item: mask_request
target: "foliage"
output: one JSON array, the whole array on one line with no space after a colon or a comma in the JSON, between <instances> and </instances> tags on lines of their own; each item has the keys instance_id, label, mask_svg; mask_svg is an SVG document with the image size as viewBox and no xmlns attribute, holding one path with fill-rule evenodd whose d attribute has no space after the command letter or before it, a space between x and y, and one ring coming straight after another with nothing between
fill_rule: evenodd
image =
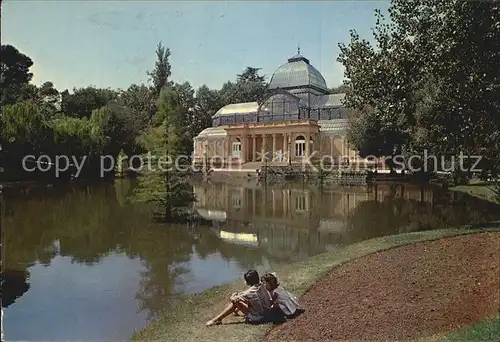
<instances>
[{"instance_id":1,"label":"foliage","mask_svg":"<svg viewBox=\"0 0 500 342\"><path fill-rule=\"evenodd\" d=\"M144 130L151 121L155 111L155 99L150 88L143 84L139 85L133 84L126 90L119 93L118 103L124 107L130 109L129 122L130 132L134 137L138 136L141 131Z\"/></svg>"},{"instance_id":2,"label":"foliage","mask_svg":"<svg viewBox=\"0 0 500 342\"><path fill-rule=\"evenodd\" d=\"M186 209L194 199L191 189L183 172L179 170L176 160L185 153L184 137L186 136L185 115L178 93L173 88L164 88L161 92L157 104L157 119L161 117L163 121L160 126L152 127L138 138L139 144L148 151L148 156L151 162L147 165L152 165L151 169L143 170L137 187L134 192L134 198L135 202L154 203L158 209L154 214L156 219L169 221L178 219L186 214Z\"/></svg>"},{"instance_id":3,"label":"foliage","mask_svg":"<svg viewBox=\"0 0 500 342\"><path fill-rule=\"evenodd\" d=\"M340 86L334 87L330 89L329 90L331 94L342 94L346 93L350 90L350 86L347 84L341 84Z\"/></svg>"},{"instance_id":4,"label":"foliage","mask_svg":"<svg viewBox=\"0 0 500 342\"><path fill-rule=\"evenodd\" d=\"M494 47L500 38L500 2L477 2L425 0L393 0L389 9L390 23L386 22L380 11L376 13L377 21L373 31L375 46L360 37L355 31L351 31L351 40L347 47L340 43L341 53L338 59L346 68L347 83L351 88L346 97L346 104L351 108L362 112L365 106L373 107L373 112L366 112L366 119L357 122L361 131L372 132L371 127L360 128L363 124L380 127L380 133L366 139L353 139L354 146L360 150L371 150L372 145L387 146L378 152L385 153L388 147L394 153L422 153L425 148L431 153L449 158L462 152L466 155L483 155L486 168L498 169L498 164L491 161L500 153L500 120L498 115L500 108L500 70L496 67L500 62L500 52Z\"/></svg>"},{"instance_id":5,"label":"foliage","mask_svg":"<svg viewBox=\"0 0 500 342\"><path fill-rule=\"evenodd\" d=\"M77 88L73 89L73 93L71 94L66 90L61 93L61 111L67 115L78 117L90 117L93 110L101 108L113 100L117 99L118 95L117 91L109 89L94 88L92 85L84 88Z\"/></svg>"},{"instance_id":6,"label":"foliage","mask_svg":"<svg viewBox=\"0 0 500 342\"><path fill-rule=\"evenodd\" d=\"M171 75L171 67L169 59L171 53L169 48L165 48L162 44L162 42L158 42L156 53L157 59L155 63L155 67L152 71L148 72L148 74L153 85L153 94L158 97L160 93L163 88L170 85L169 78Z\"/></svg>"},{"instance_id":7,"label":"foliage","mask_svg":"<svg viewBox=\"0 0 500 342\"><path fill-rule=\"evenodd\" d=\"M17 149L25 153L34 153L46 146L46 141L48 137L47 127L44 122L43 117L37 105L31 101L26 101L10 105L6 105L2 107L2 128L1 143L5 150L9 151L10 148Z\"/></svg>"},{"instance_id":8,"label":"foliage","mask_svg":"<svg viewBox=\"0 0 500 342\"><path fill-rule=\"evenodd\" d=\"M50 126L52 129L54 144L60 147L58 153L70 156L81 156L95 154L94 147L97 143L92 138L91 131L92 133L92 125L89 119L85 118L65 117L61 117L55 119L50 122Z\"/></svg>"},{"instance_id":9,"label":"foliage","mask_svg":"<svg viewBox=\"0 0 500 342\"><path fill-rule=\"evenodd\" d=\"M123 176L128 167L127 161L128 157L124 151L125 150L121 149L117 157L117 159L114 170L115 174L115 177L119 177Z\"/></svg>"},{"instance_id":10,"label":"foliage","mask_svg":"<svg viewBox=\"0 0 500 342\"><path fill-rule=\"evenodd\" d=\"M0 50L0 65L1 71L0 78L1 100L2 104L12 104L16 102L20 96L23 88L25 86L31 81L33 75L28 69L33 65L33 61L27 56L18 51L16 48L11 45L1 45Z\"/></svg>"}]
</instances>

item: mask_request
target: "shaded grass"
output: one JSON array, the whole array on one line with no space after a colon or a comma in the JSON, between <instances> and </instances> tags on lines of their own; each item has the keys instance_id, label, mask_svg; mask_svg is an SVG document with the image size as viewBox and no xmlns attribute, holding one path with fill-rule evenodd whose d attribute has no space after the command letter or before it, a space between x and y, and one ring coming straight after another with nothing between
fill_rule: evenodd
<instances>
[{"instance_id":1,"label":"shaded grass","mask_svg":"<svg viewBox=\"0 0 500 342\"><path fill-rule=\"evenodd\" d=\"M228 324L242 322L242 318L230 317L225 320L223 325L208 328L204 326L205 322L210 319L225 306L231 293L244 289L243 279L215 287L196 295L185 296L178 305L162 314L160 319L152 323L132 336L132 340L181 341L260 341L272 326L268 325L255 326L243 324ZM465 234L492 231L499 231L500 225L493 228L477 230L465 229L446 229L403 234L373 239L347 246L334 251L317 255L303 261L283 266L275 270L280 278L280 282L284 288L300 296L304 294L316 281L329 272L332 268L366 255L409 244ZM259 273L270 270L258 269Z\"/></svg>"},{"instance_id":2,"label":"shaded grass","mask_svg":"<svg viewBox=\"0 0 500 342\"><path fill-rule=\"evenodd\" d=\"M421 342L451 341L500 341L500 313L495 316L491 317L482 320L470 326L466 326L446 334L441 334L430 337L429 338L421 339Z\"/></svg>"},{"instance_id":3,"label":"shaded grass","mask_svg":"<svg viewBox=\"0 0 500 342\"><path fill-rule=\"evenodd\" d=\"M461 192L495 203L499 203L496 198L496 195L493 189L493 185L485 182L474 182L467 185L461 185L450 188L449 190L457 191Z\"/></svg>"}]
</instances>

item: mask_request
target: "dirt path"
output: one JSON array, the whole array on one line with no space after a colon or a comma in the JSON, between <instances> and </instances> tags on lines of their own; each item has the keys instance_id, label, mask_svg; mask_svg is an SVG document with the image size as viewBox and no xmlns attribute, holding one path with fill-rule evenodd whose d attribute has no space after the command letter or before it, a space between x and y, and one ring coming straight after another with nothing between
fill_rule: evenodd
<instances>
[{"instance_id":1,"label":"dirt path","mask_svg":"<svg viewBox=\"0 0 500 342\"><path fill-rule=\"evenodd\" d=\"M312 287L301 299L301 305L307 311L299 317L271 330L265 341L316 340L374 340L378 339L403 340L427 336L456 329L461 326L470 324L499 311L500 303L500 233L479 233L454 237L397 248L364 257L336 268Z\"/></svg>"}]
</instances>

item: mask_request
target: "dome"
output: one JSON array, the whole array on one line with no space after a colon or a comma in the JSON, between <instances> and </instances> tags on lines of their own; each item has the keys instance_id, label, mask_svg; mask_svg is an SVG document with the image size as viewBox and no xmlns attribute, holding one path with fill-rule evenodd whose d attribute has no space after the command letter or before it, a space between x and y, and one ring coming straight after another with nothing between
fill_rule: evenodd
<instances>
[{"instance_id":1,"label":"dome","mask_svg":"<svg viewBox=\"0 0 500 342\"><path fill-rule=\"evenodd\" d=\"M305 87L303 86L313 87L323 91L328 91L328 90L325 80L319 71L310 64L309 60L301 55L299 50L298 54L288 59L288 63L281 66L277 69L270 80L269 89L283 88L288 89L286 88Z\"/></svg>"}]
</instances>

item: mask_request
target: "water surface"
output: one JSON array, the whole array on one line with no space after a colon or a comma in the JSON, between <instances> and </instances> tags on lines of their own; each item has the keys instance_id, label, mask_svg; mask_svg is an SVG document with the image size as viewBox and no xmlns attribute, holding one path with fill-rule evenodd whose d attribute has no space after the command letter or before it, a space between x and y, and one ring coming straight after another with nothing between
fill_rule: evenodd
<instances>
[{"instance_id":1,"label":"water surface","mask_svg":"<svg viewBox=\"0 0 500 342\"><path fill-rule=\"evenodd\" d=\"M298 184L288 184L284 187L260 187L253 184L202 183L192 184L197 197L196 210L209 224L176 225L156 224L149 221L149 207L130 203L129 197L134 185L129 181L119 181L115 184L76 185L19 192L9 191L3 198L2 228L4 257L2 294L5 340L111 340L126 339L175 302L183 293L194 293L239 278L246 269L272 270L280 265L304 259L310 256L371 238L407 232L458 226L469 223L499 220L498 206L461 194L444 192L438 189L413 185L384 184L369 188L347 188L319 189Z\"/></svg>"}]
</instances>

